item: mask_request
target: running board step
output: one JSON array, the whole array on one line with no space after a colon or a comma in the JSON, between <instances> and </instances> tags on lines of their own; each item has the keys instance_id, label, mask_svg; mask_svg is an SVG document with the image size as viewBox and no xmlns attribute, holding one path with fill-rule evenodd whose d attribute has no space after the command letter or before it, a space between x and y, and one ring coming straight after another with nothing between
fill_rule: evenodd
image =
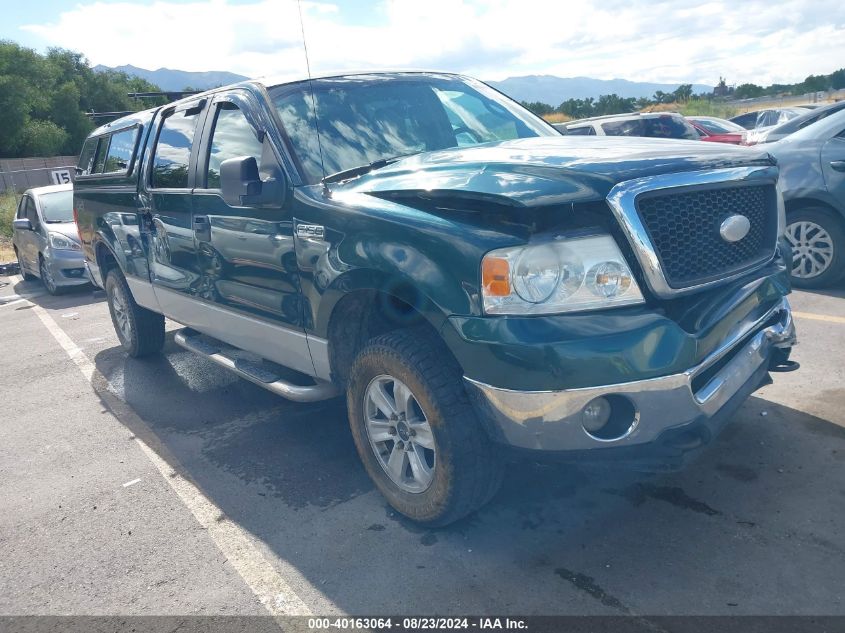
<instances>
[{"instance_id":1,"label":"running board step","mask_svg":"<svg viewBox=\"0 0 845 633\"><path fill-rule=\"evenodd\" d=\"M183 328L175 333L174 339L177 344L190 351L203 356L243 378L276 394L290 400L298 402L314 402L337 397L341 393L333 383L315 380L315 385L298 385L286 380L271 370L248 360L227 356L226 351L236 349L189 328Z\"/></svg>"}]
</instances>

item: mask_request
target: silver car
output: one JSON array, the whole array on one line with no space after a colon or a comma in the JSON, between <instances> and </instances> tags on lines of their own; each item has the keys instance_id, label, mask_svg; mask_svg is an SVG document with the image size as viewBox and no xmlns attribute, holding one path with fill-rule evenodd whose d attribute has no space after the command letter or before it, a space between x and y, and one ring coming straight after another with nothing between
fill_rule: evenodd
<instances>
[{"instance_id":1,"label":"silver car","mask_svg":"<svg viewBox=\"0 0 845 633\"><path fill-rule=\"evenodd\" d=\"M83 285L89 282L73 216L73 192L71 184L28 189L20 200L13 224L13 245L24 279L39 277L50 294L57 294L63 287Z\"/></svg>"}]
</instances>

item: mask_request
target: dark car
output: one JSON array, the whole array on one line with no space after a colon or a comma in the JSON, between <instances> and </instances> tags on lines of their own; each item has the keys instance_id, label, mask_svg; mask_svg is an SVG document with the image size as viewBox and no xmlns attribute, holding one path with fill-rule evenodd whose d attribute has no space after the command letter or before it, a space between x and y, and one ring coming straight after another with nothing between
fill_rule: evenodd
<instances>
[{"instance_id":1,"label":"dark car","mask_svg":"<svg viewBox=\"0 0 845 633\"><path fill-rule=\"evenodd\" d=\"M104 286L119 341L132 357L158 352L164 343L164 316L184 325L174 341L272 392L303 403L344 395L354 443L369 475L391 505L408 518L438 526L467 515L495 495L511 450L666 469L707 444L750 393L785 366L795 336L788 302L788 247L778 239L783 229L776 165L765 151L670 139L567 138L514 102L475 80L450 74L396 72L317 77L288 83L244 82L126 117L95 130L84 144L74 198L86 261L97 284Z\"/></svg>"},{"instance_id":2,"label":"dark car","mask_svg":"<svg viewBox=\"0 0 845 633\"><path fill-rule=\"evenodd\" d=\"M774 143L765 145L765 149L777 159L781 174L780 184L786 205L787 219L786 236L793 248L793 284L800 287L815 288L828 286L841 280L845 274L845 110L840 110Z\"/></svg>"}]
</instances>

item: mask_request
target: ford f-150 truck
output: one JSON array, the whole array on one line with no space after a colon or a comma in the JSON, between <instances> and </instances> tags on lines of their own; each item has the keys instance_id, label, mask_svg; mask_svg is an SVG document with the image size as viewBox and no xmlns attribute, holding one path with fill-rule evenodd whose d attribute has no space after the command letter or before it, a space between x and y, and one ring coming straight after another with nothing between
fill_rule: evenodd
<instances>
[{"instance_id":1,"label":"ford f-150 truck","mask_svg":"<svg viewBox=\"0 0 845 633\"><path fill-rule=\"evenodd\" d=\"M316 77L282 83L247 81L122 118L95 130L83 145L74 192L74 210L90 277L104 288L119 341L133 358L158 352L165 342L165 317L185 326L174 334L175 342L288 399L307 402L345 395L352 435L365 469L392 506L405 516L428 525L445 525L477 509L496 493L512 449L573 459L607 459L641 468L673 468L710 441L750 393L771 379L768 372L796 368L788 358L795 336L788 300L791 253L783 240L784 218L775 162L765 151L689 141L564 136L514 102L478 81L452 74L395 72Z\"/></svg>"}]
</instances>

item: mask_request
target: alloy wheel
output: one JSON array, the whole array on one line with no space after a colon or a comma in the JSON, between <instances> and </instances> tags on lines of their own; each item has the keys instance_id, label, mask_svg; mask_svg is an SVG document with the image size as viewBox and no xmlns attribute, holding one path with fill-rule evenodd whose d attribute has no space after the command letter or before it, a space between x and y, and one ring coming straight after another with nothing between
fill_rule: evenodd
<instances>
[{"instance_id":1,"label":"alloy wheel","mask_svg":"<svg viewBox=\"0 0 845 633\"><path fill-rule=\"evenodd\" d=\"M810 279L822 274L830 267L834 257L834 243L828 232L820 225L812 221L803 220L787 225L785 236L793 249L793 264L792 275L797 278L804 279Z\"/></svg>"},{"instance_id":2,"label":"alloy wheel","mask_svg":"<svg viewBox=\"0 0 845 633\"><path fill-rule=\"evenodd\" d=\"M52 294L56 292L56 284L51 271L50 267L46 265L46 261L41 257L40 264L40 275L42 282L48 291Z\"/></svg>"},{"instance_id":3,"label":"alloy wheel","mask_svg":"<svg viewBox=\"0 0 845 633\"><path fill-rule=\"evenodd\" d=\"M115 285L111 287L110 298L110 303L115 322L117 326L121 339L125 342L131 341L131 325L128 307L126 299L122 290L119 286Z\"/></svg>"},{"instance_id":4,"label":"alloy wheel","mask_svg":"<svg viewBox=\"0 0 845 633\"><path fill-rule=\"evenodd\" d=\"M381 375L374 378L367 387L364 399L364 420L370 445L380 464L392 482L405 492L420 493L428 489L432 482L436 465L436 446L431 426L410 388L401 381L390 375Z\"/></svg>"}]
</instances>

